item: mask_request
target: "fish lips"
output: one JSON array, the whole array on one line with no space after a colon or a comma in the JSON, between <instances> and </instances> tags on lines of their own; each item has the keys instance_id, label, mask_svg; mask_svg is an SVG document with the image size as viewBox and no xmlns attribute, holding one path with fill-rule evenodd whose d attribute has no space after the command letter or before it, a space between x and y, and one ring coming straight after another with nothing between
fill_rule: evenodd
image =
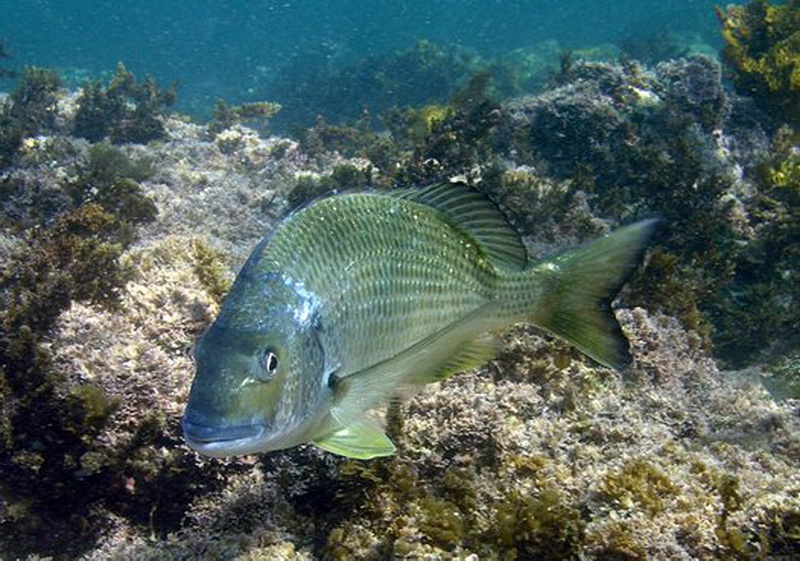
<instances>
[{"instance_id":1,"label":"fish lips","mask_svg":"<svg viewBox=\"0 0 800 561\"><path fill-rule=\"evenodd\" d=\"M213 457L222 457L247 454L263 451L261 445L267 426L259 424L255 424L235 426L215 426L197 423L189 420L185 414L182 420L183 436L189 447L202 454Z\"/></svg>"}]
</instances>

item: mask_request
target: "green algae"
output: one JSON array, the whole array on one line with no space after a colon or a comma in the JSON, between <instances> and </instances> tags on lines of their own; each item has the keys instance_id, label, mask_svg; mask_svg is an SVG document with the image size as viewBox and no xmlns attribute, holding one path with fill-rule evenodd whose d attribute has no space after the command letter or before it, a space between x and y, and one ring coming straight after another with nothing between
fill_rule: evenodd
<instances>
[{"instance_id":1,"label":"green algae","mask_svg":"<svg viewBox=\"0 0 800 561\"><path fill-rule=\"evenodd\" d=\"M744 247L739 250L729 285L725 287L723 305L714 321L718 330L717 345L719 351L734 359L734 365L743 363L742 357L765 351L772 355L789 353L799 345L800 289L796 271L800 269L800 246L795 242L800 236L800 175L798 171L797 139L795 133L786 127L780 127L773 136L770 151L762 161L755 179L759 190L749 209L756 236Z\"/></svg>"},{"instance_id":2,"label":"green algae","mask_svg":"<svg viewBox=\"0 0 800 561\"><path fill-rule=\"evenodd\" d=\"M516 492L507 497L496 509L495 522L498 545L505 549L505 559L578 559L586 524L581 519L579 511L565 502L561 490L552 485L531 496Z\"/></svg>"},{"instance_id":3,"label":"green algae","mask_svg":"<svg viewBox=\"0 0 800 561\"><path fill-rule=\"evenodd\" d=\"M235 125L240 123L259 120L264 121L274 117L281 109L281 105L273 102L250 102L232 106L220 98L215 105L212 119L208 125L208 131L212 134L217 134Z\"/></svg>"},{"instance_id":4,"label":"green algae","mask_svg":"<svg viewBox=\"0 0 800 561\"><path fill-rule=\"evenodd\" d=\"M98 142L90 147L86 161L76 166L75 175L65 186L76 207L89 204L96 204L116 217L127 231L123 237L129 242L134 238L133 226L153 221L158 213L153 200L143 193L140 182L149 178L154 173L152 162L146 158L132 159L113 145Z\"/></svg>"},{"instance_id":5,"label":"green algae","mask_svg":"<svg viewBox=\"0 0 800 561\"><path fill-rule=\"evenodd\" d=\"M465 533L465 525L461 511L456 505L446 500L434 497L423 497L418 504L423 515L418 522L419 529L432 544L444 549L449 549L461 543Z\"/></svg>"},{"instance_id":6,"label":"green algae","mask_svg":"<svg viewBox=\"0 0 800 561\"><path fill-rule=\"evenodd\" d=\"M358 120L365 108L375 115L381 114L393 107L420 106L447 101L467 81L472 73L484 70L486 65L473 53L458 47L440 45L422 38L411 46L367 57L355 64L332 71L328 63L317 60L303 60L286 66L284 70L278 72L270 89L277 100L288 100L279 117L281 122L290 126L299 123L312 124L323 107L325 119L335 123ZM340 92L350 92L346 97Z\"/></svg>"},{"instance_id":7,"label":"green algae","mask_svg":"<svg viewBox=\"0 0 800 561\"><path fill-rule=\"evenodd\" d=\"M452 115L453 108L443 104L429 104L420 108L410 107L403 109L396 108L388 111L384 119L385 124L390 130L395 141L404 141L415 145L423 142Z\"/></svg>"},{"instance_id":8,"label":"green algae","mask_svg":"<svg viewBox=\"0 0 800 561\"><path fill-rule=\"evenodd\" d=\"M343 462L340 476L358 480L357 517L335 527L328 536L326 554L336 559L355 558L378 558L374 552L390 551L397 556L415 556L424 551L474 553L492 556L501 555L503 559L578 559L583 546L586 524L576 503L544 473L552 461L544 457L513 455L506 460L509 479L501 477L498 496L485 494L487 472L480 474L474 465L451 466L438 473L422 475L407 461L397 458L382 463L350 461ZM381 528L379 541L363 542L363 526ZM525 483L532 480L540 483L530 489Z\"/></svg>"},{"instance_id":9,"label":"green algae","mask_svg":"<svg viewBox=\"0 0 800 561\"><path fill-rule=\"evenodd\" d=\"M173 525L178 511L189 500L187 483L181 476L193 467L173 441L170 454L141 454L141 447L152 448L157 441L164 445L165 424L148 432L146 418L138 431L135 424L130 428L135 437L129 442L115 442L102 439L123 409L119 399L91 381L69 379L54 362L53 349L47 344L60 315L77 301L113 312L118 307L120 292L133 272L119 260L123 252L136 238L136 226L153 218L155 207L137 183L152 174L152 164L141 159L133 159L108 144L96 144L75 165L75 172L65 184L73 203L48 220L21 220L15 225L20 236L19 246L0 267L0 436L0 467L4 475L0 490L7 508L17 513L13 520L0 520L0 538L12 552L39 551L45 554L75 555L90 544L98 527L92 522L98 501L132 520L156 522L158 527ZM176 501L166 506L145 497L168 488ZM42 546L42 527L57 536ZM127 480L136 493L120 488ZM142 436L160 430L159 436Z\"/></svg>"},{"instance_id":10,"label":"green algae","mask_svg":"<svg viewBox=\"0 0 800 561\"><path fill-rule=\"evenodd\" d=\"M166 134L163 123L163 117L168 107L175 102L175 86L163 91L154 80L148 76L143 82L137 82L135 77L123 64L118 63L115 75L106 88L100 80L85 84L81 95L78 100L78 109L74 119L73 134L96 143L107 138L114 144L129 143L144 143L163 138Z\"/></svg>"},{"instance_id":11,"label":"green algae","mask_svg":"<svg viewBox=\"0 0 800 561\"><path fill-rule=\"evenodd\" d=\"M336 192L361 189L366 189L372 185L372 170L371 166L361 168L351 164L341 164L333 167L331 173L323 176L301 175L296 181L294 186L287 196L287 202L290 209L295 209L311 201Z\"/></svg>"},{"instance_id":12,"label":"green algae","mask_svg":"<svg viewBox=\"0 0 800 561\"><path fill-rule=\"evenodd\" d=\"M650 558L646 547L636 538L629 522L623 521L612 521L604 526L603 531L587 531L587 543L591 548L595 558L610 561L645 561Z\"/></svg>"},{"instance_id":13,"label":"green algae","mask_svg":"<svg viewBox=\"0 0 800 561\"><path fill-rule=\"evenodd\" d=\"M70 417L66 421L68 429L86 439L91 439L101 431L120 404L118 399L110 397L102 388L89 384L83 384L72 389L66 399L66 407Z\"/></svg>"},{"instance_id":14,"label":"green algae","mask_svg":"<svg viewBox=\"0 0 800 561\"><path fill-rule=\"evenodd\" d=\"M629 297L631 302L640 303L647 301L651 306L659 308L669 315L679 318L686 327L694 331L702 337L704 348L711 350L713 343L714 328L711 320L703 310L703 299L708 295L708 284L717 284L701 270L690 279L688 269L682 256L659 245L649 254L646 272L635 274L632 284L632 292Z\"/></svg>"},{"instance_id":15,"label":"green algae","mask_svg":"<svg viewBox=\"0 0 800 561\"><path fill-rule=\"evenodd\" d=\"M10 406L3 408L3 419L0 425L6 428L6 448L0 456L0 464L10 468L2 485L13 494L39 501L49 501L57 491L36 484L36 479L43 474L54 481L68 481L90 442L104 427L118 404L99 388L88 384L71 387L60 372L54 368L50 354L41 343L60 313L74 301L87 301L106 306L113 306L126 276L118 261L123 246L113 238L115 218L96 205L87 205L64 215L50 228L37 228L28 237L29 249L0 273L0 285L4 308L0 318L0 332L3 336L0 345L0 364L4 370L3 401ZM64 486L60 488L66 499L82 493L79 487Z\"/></svg>"},{"instance_id":16,"label":"green algae","mask_svg":"<svg viewBox=\"0 0 800 561\"><path fill-rule=\"evenodd\" d=\"M0 169L10 166L25 138L53 130L55 126L57 93L62 83L57 74L49 69L34 67L26 67L20 80L5 103L0 104Z\"/></svg>"},{"instance_id":17,"label":"green algae","mask_svg":"<svg viewBox=\"0 0 800 561\"><path fill-rule=\"evenodd\" d=\"M777 121L800 125L800 2L793 0L782 3L771 3L766 0L754 0L744 6L730 6L725 10L717 7L717 13L726 45L722 52L725 62L732 70L732 79L739 93L753 97L758 104Z\"/></svg>"},{"instance_id":18,"label":"green algae","mask_svg":"<svg viewBox=\"0 0 800 561\"><path fill-rule=\"evenodd\" d=\"M652 516L663 512L666 507L666 500L677 495L678 490L674 484L665 472L646 460L636 459L627 462L621 470L610 472L604 478L601 491L612 503L624 509L636 507L640 508Z\"/></svg>"},{"instance_id":19,"label":"green algae","mask_svg":"<svg viewBox=\"0 0 800 561\"><path fill-rule=\"evenodd\" d=\"M72 301L85 301L105 305L113 304L128 273L118 264L122 249L120 224L115 217L96 204L87 204L61 216L53 226L32 228L28 236L29 251L19 257L18 261L3 269L0 284L5 290L5 311L2 325L8 334L25 327L38 334L44 333L51 328L58 314L69 306Z\"/></svg>"},{"instance_id":20,"label":"green algae","mask_svg":"<svg viewBox=\"0 0 800 561\"><path fill-rule=\"evenodd\" d=\"M765 375L760 378L765 387L775 399L783 400L788 399L800 399L800 353L783 357L768 367Z\"/></svg>"},{"instance_id":21,"label":"green algae","mask_svg":"<svg viewBox=\"0 0 800 561\"><path fill-rule=\"evenodd\" d=\"M194 272L201 284L217 303L221 304L232 284L228 269L223 262L222 255L200 239L196 239L193 244L194 258Z\"/></svg>"}]
</instances>

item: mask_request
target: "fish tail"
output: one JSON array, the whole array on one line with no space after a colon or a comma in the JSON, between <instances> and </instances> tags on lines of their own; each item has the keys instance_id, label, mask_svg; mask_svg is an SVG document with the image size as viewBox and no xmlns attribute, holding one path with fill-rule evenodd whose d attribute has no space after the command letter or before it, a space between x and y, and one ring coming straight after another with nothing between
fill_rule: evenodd
<instances>
[{"instance_id":1,"label":"fish tail","mask_svg":"<svg viewBox=\"0 0 800 561\"><path fill-rule=\"evenodd\" d=\"M543 290L537 298L532 319L536 325L564 339L601 364L614 368L625 368L631 361L628 343L611 309L611 303L637 266L659 221L650 218L619 229L602 238L578 247L529 269L528 274L535 276Z\"/></svg>"}]
</instances>

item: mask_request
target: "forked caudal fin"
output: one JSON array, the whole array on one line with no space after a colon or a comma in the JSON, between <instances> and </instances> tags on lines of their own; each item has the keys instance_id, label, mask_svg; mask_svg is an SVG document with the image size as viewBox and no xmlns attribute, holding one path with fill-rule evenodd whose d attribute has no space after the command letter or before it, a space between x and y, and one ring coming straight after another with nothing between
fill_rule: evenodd
<instances>
[{"instance_id":1,"label":"forked caudal fin","mask_svg":"<svg viewBox=\"0 0 800 561\"><path fill-rule=\"evenodd\" d=\"M655 219L641 221L619 229L600 239L578 247L533 267L537 275L545 271L549 279L533 318L537 325L569 342L601 364L614 368L625 368L631 360L628 344L610 307L612 301L639 263L649 240L659 221Z\"/></svg>"}]
</instances>

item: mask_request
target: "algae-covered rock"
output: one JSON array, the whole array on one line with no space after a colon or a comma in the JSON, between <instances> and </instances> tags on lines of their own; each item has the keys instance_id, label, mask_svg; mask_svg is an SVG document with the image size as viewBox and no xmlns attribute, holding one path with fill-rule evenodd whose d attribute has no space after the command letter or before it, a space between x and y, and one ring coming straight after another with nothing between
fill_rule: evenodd
<instances>
[{"instance_id":1,"label":"algae-covered rock","mask_svg":"<svg viewBox=\"0 0 800 561\"><path fill-rule=\"evenodd\" d=\"M90 557L168 555L250 556L292 548L306 558L367 559L414 557L585 559L632 558L719 558L754 554L760 547L783 553L795 547L791 528L800 503L782 494L796 472L797 421L790 408L775 404L751 382L722 373L676 320L637 309L621 311L619 317L634 345L634 387L612 372L591 365L575 353L569 362L557 358L567 349L521 328L506 336L504 353L489 365L430 388L404 405L397 457L367 462L337 458L308 447L253 458L245 471L230 476L224 488L198 496L187 512L185 529L170 536L146 542L121 521Z\"/></svg>"},{"instance_id":2,"label":"algae-covered rock","mask_svg":"<svg viewBox=\"0 0 800 561\"><path fill-rule=\"evenodd\" d=\"M257 120L263 121L275 116L281 109L281 105L273 102L250 102L234 106L228 104L220 98L215 105L213 118L208 125L209 132L213 134L218 134L236 124L243 122Z\"/></svg>"},{"instance_id":3,"label":"algae-covered rock","mask_svg":"<svg viewBox=\"0 0 800 561\"><path fill-rule=\"evenodd\" d=\"M757 103L777 121L800 125L800 34L800 4L796 0L780 3L770 2L766 0L754 0L745 5L731 5L725 9L717 8L717 13L726 45L722 52L723 58L732 71L731 76L738 91L744 95L753 96Z\"/></svg>"},{"instance_id":4,"label":"algae-covered rock","mask_svg":"<svg viewBox=\"0 0 800 561\"><path fill-rule=\"evenodd\" d=\"M137 83L135 77L123 64L119 63L114 77L105 88L99 80L85 84L82 93L78 100L78 108L74 118L74 134L94 142L99 142L108 137L112 143L144 143L165 137L163 118L167 107L175 102L175 87L162 91L151 77L147 77L143 83Z\"/></svg>"},{"instance_id":5,"label":"algae-covered rock","mask_svg":"<svg viewBox=\"0 0 800 561\"><path fill-rule=\"evenodd\" d=\"M55 72L49 69L33 67L27 67L16 87L8 97L0 102L0 169L11 164L15 154L22 145L25 139L51 130L55 127L57 92L60 86L60 80Z\"/></svg>"}]
</instances>

